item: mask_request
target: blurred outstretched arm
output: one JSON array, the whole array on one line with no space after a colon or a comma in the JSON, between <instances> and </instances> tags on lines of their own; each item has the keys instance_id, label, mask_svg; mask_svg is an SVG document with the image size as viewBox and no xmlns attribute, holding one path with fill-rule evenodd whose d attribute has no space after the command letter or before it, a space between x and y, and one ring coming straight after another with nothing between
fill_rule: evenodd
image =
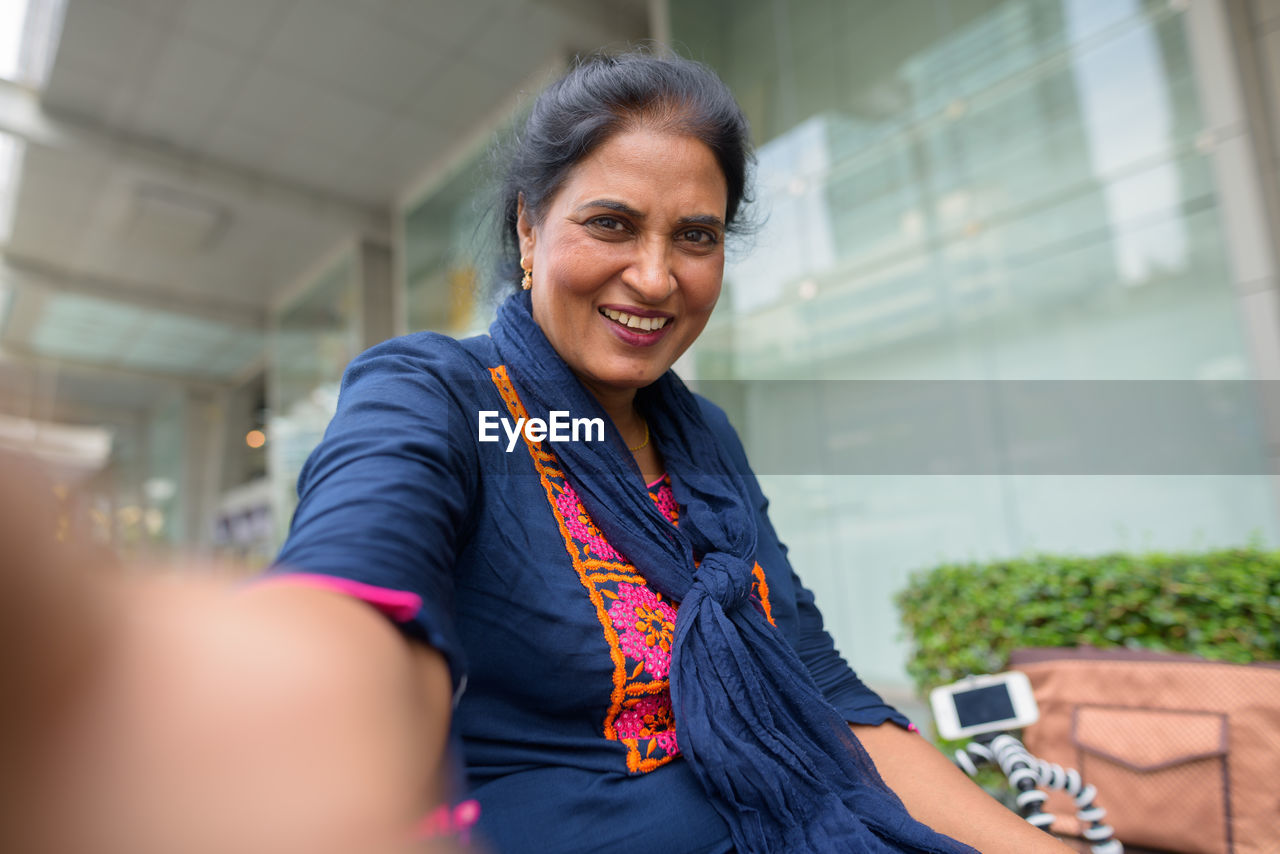
<instances>
[{"instance_id":1,"label":"blurred outstretched arm","mask_svg":"<svg viewBox=\"0 0 1280 854\"><path fill-rule=\"evenodd\" d=\"M410 642L370 606L336 593L290 584L233 589L209 580L209 573L171 573L161 576L122 572L57 528L52 492L38 468L17 458L0 458L0 667L5 700L0 709L0 851L154 854L161 852L299 854L426 850L411 846L412 828L443 795L441 776L449 723L451 683L443 658L426 647Z\"/></svg>"}]
</instances>

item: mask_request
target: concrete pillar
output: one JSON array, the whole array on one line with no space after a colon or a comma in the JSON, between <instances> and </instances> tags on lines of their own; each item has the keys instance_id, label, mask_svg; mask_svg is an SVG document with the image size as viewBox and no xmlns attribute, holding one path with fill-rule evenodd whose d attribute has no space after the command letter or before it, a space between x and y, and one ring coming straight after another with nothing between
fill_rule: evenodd
<instances>
[{"instance_id":1,"label":"concrete pillar","mask_svg":"<svg viewBox=\"0 0 1280 854\"><path fill-rule=\"evenodd\" d=\"M361 349L366 349L397 334L397 314L401 300L397 300L391 250L387 245L369 240L360 240L356 247L356 276L360 294L361 316Z\"/></svg>"},{"instance_id":2,"label":"concrete pillar","mask_svg":"<svg viewBox=\"0 0 1280 854\"><path fill-rule=\"evenodd\" d=\"M182 518L179 540L183 546L202 552L209 551L222 485L222 468L227 449L225 424L228 414L227 391L187 391L184 408L183 467L181 479L183 499L180 503Z\"/></svg>"}]
</instances>

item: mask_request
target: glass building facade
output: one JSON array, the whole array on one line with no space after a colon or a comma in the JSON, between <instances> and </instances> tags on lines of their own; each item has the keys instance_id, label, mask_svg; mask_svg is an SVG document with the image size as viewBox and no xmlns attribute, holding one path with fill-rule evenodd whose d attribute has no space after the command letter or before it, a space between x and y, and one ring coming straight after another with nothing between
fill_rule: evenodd
<instances>
[{"instance_id":1,"label":"glass building facade","mask_svg":"<svg viewBox=\"0 0 1280 854\"><path fill-rule=\"evenodd\" d=\"M841 429L868 383L954 382L989 398L1006 381L1111 381L1248 380L1255 376L1233 282L1220 187L1216 186L1186 4L1132 0L1013 0L858 2L811 0L670 4L673 44L717 69L744 105L758 146L758 213L766 224L732 262L718 311L696 349L696 374L722 395L751 455L763 458L800 427L831 442L879 441L901 427L892 407L860 418L858 432ZM901 685L905 651L891 599L910 572L946 561L995 558L1035 551L1076 552L1191 548L1277 540L1277 509L1269 477L1232 474L1111 474L1064 466L1054 473L1022 474L998 443L1005 412L982 414L997 448L991 467L962 475L929 474L920 466L822 476L775 467L761 479L798 572L816 592L838 644L867 679ZM780 407L781 381L830 380L825 396L846 394L840 406L807 406L804 392Z\"/></svg>"},{"instance_id":2,"label":"glass building facade","mask_svg":"<svg viewBox=\"0 0 1280 854\"><path fill-rule=\"evenodd\" d=\"M278 311L269 336L270 360L267 381L270 409L268 454L272 485L272 508L281 543L297 502L296 481L307 456L319 441L336 408L341 379L348 362L362 350L359 281L354 253L344 252Z\"/></svg>"},{"instance_id":3,"label":"glass building facade","mask_svg":"<svg viewBox=\"0 0 1280 854\"><path fill-rule=\"evenodd\" d=\"M412 330L429 329L460 336L486 328L493 311L492 292L486 281L494 260L484 250L492 245L493 221L486 213L486 202L490 201L483 189L491 184L486 170L487 158L483 152L477 152L466 159L411 205L402 218L402 244L408 328Z\"/></svg>"}]
</instances>

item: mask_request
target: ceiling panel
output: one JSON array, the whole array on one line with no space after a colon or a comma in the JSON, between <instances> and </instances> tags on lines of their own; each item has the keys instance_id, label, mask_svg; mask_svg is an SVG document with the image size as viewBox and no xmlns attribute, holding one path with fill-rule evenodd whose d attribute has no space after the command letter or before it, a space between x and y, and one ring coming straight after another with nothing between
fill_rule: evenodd
<instances>
[{"instance_id":1,"label":"ceiling panel","mask_svg":"<svg viewBox=\"0 0 1280 854\"><path fill-rule=\"evenodd\" d=\"M349 182L349 194L372 193L383 199L397 198L403 194L408 184L421 173L423 164L433 162L455 143L457 137L432 120L406 113L388 126L372 130L365 144L345 163L343 173L338 179ZM377 156L370 156L369 152L377 152Z\"/></svg>"},{"instance_id":2,"label":"ceiling panel","mask_svg":"<svg viewBox=\"0 0 1280 854\"><path fill-rule=\"evenodd\" d=\"M320 143L316 134L307 135L304 127L302 135L290 144L287 150L281 153L273 162L274 171L281 176L312 186L334 186L335 177L340 173L347 159L346 152L339 153Z\"/></svg>"},{"instance_id":3,"label":"ceiling panel","mask_svg":"<svg viewBox=\"0 0 1280 854\"><path fill-rule=\"evenodd\" d=\"M258 65L250 76L242 92L225 113L223 120L228 123L302 144L322 148L337 154L351 153L365 138L365 128L388 122L391 114L326 87L322 82L305 79L266 65ZM263 151L257 159L269 163L278 163L292 152L277 145L271 151Z\"/></svg>"},{"instance_id":4,"label":"ceiling panel","mask_svg":"<svg viewBox=\"0 0 1280 854\"><path fill-rule=\"evenodd\" d=\"M431 79L411 104L409 109L412 116L430 127L438 133L456 135L472 127L480 120L494 112L523 81L522 76L495 67L490 63L465 57L454 58L443 73ZM466 98L459 98L458 92L467 92Z\"/></svg>"},{"instance_id":5,"label":"ceiling panel","mask_svg":"<svg viewBox=\"0 0 1280 854\"><path fill-rule=\"evenodd\" d=\"M66 214L36 209L25 209L15 218L7 249L21 258L53 259L65 262L75 257L83 244L91 222L91 217L83 212Z\"/></svg>"},{"instance_id":6,"label":"ceiling panel","mask_svg":"<svg viewBox=\"0 0 1280 854\"><path fill-rule=\"evenodd\" d=\"M156 19L101 2L70 2L68 8L50 83L51 94L56 95L57 76L62 67L101 75L107 80L117 85L136 76L140 64L150 62L159 46L163 45L168 34L167 28Z\"/></svg>"},{"instance_id":7,"label":"ceiling panel","mask_svg":"<svg viewBox=\"0 0 1280 854\"><path fill-rule=\"evenodd\" d=\"M247 55L257 54L260 45L274 33L284 14L297 0L193 0L186 9L180 25L182 31L226 49Z\"/></svg>"},{"instance_id":8,"label":"ceiling panel","mask_svg":"<svg viewBox=\"0 0 1280 854\"><path fill-rule=\"evenodd\" d=\"M48 88L43 97L44 104L57 110L84 116L98 116L117 111L120 105L132 100L132 93L117 83L111 75L90 68L74 67L69 64L55 64Z\"/></svg>"},{"instance_id":9,"label":"ceiling panel","mask_svg":"<svg viewBox=\"0 0 1280 854\"><path fill-rule=\"evenodd\" d=\"M103 189L115 164L109 157L75 154L39 146L28 145L25 150L19 184L18 219L29 210L46 211L68 216L87 213L86 200L93 198Z\"/></svg>"},{"instance_id":10,"label":"ceiling panel","mask_svg":"<svg viewBox=\"0 0 1280 854\"><path fill-rule=\"evenodd\" d=\"M335 88L347 95L383 108L394 108L406 101L433 66L437 66L447 58L449 41L445 30L432 41L419 33L405 33L364 12L357 4L330 4L314 1L293 7L274 37L264 48L266 62Z\"/></svg>"},{"instance_id":11,"label":"ceiling panel","mask_svg":"<svg viewBox=\"0 0 1280 854\"><path fill-rule=\"evenodd\" d=\"M189 0L95 0L95 2L122 10L134 14L150 18L170 28L183 17L187 10Z\"/></svg>"},{"instance_id":12,"label":"ceiling panel","mask_svg":"<svg viewBox=\"0 0 1280 854\"><path fill-rule=\"evenodd\" d=\"M243 76L245 64L243 55L188 37L172 36L167 42L161 52L145 94L151 96L161 93L184 98L187 102L179 108L198 113L206 113L228 94L228 90Z\"/></svg>"},{"instance_id":13,"label":"ceiling panel","mask_svg":"<svg viewBox=\"0 0 1280 854\"><path fill-rule=\"evenodd\" d=\"M208 131L201 147L204 153L216 159L237 164L248 169L267 171L271 161L287 146L293 129L278 128L273 131L266 131L259 128L236 124L230 121L223 120L215 123Z\"/></svg>"},{"instance_id":14,"label":"ceiling panel","mask_svg":"<svg viewBox=\"0 0 1280 854\"><path fill-rule=\"evenodd\" d=\"M386 0L384 7L385 20L393 27L406 30L431 40L436 44L464 45L476 38L479 27L490 28L498 23L498 18L508 10L521 4L512 0L435 0L427 4L419 0Z\"/></svg>"},{"instance_id":15,"label":"ceiling panel","mask_svg":"<svg viewBox=\"0 0 1280 854\"><path fill-rule=\"evenodd\" d=\"M188 97L179 92L162 90L148 93L131 104L129 119L130 131L151 141L184 150L204 147L205 131L211 120L212 108L219 102L214 98L201 99Z\"/></svg>"},{"instance_id":16,"label":"ceiling panel","mask_svg":"<svg viewBox=\"0 0 1280 854\"><path fill-rule=\"evenodd\" d=\"M492 23L484 28L481 37L459 44L459 56L479 65L485 61L519 79L546 63L549 57L559 53L559 45L547 43L543 22L546 18L522 3L503 2L494 9Z\"/></svg>"}]
</instances>

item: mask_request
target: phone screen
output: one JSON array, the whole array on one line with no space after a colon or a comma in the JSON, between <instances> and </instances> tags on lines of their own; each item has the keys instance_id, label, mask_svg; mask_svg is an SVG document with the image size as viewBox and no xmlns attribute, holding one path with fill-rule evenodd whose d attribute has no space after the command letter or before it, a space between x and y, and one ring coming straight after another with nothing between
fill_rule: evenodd
<instances>
[{"instance_id":1,"label":"phone screen","mask_svg":"<svg viewBox=\"0 0 1280 854\"><path fill-rule=\"evenodd\" d=\"M1007 687L1002 684L988 686L966 691L956 692L953 696L959 724L963 728L994 721L1010 719L1016 716Z\"/></svg>"}]
</instances>

